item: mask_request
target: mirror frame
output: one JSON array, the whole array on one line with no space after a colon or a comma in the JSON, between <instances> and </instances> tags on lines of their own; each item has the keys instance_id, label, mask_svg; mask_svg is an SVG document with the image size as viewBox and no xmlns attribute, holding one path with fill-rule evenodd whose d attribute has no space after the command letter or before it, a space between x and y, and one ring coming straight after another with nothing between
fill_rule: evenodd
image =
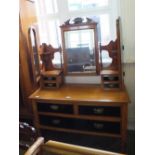
<instances>
[{"instance_id":1,"label":"mirror frame","mask_svg":"<svg viewBox=\"0 0 155 155\"><path fill-rule=\"evenodd\" d=\"M39 42L38 38L39 39L37 35L38 31L37 30L37 25L31 25L28 29L28 37L29 45L31 61L29 62L31 62L32 70L33 73L32 73L34 85L37 85L35 84L39 83L40 78L40 59L38 49L39 49L38 46ZM38 69L38 73L36 76L35 70L35 66L34 61L35 63L34 57L34 53L31 41L31 31L33 32L35 45L36 47L36 51L35 55L36 53L38 60L39 63L37 64L36 64L39 70Z\"/></svg>"},{"instance_id":2,"label":"mirror frame","mask_svg":"<svg viewBox=\"0 0 155 155\"><path fill-rule=\"evenodd\" d=\"M99 60L98 45L97 27L97 23L88 18L87 22L83 22L80 20L78 21L80 22L75 22L75 19L73 24L70 24L70 20L67 20L64 24L60 26L61 32L62 45L63 57L64 62L63 63L63 70L65 75L98 75L100 70ZM73 31L78 30L86 30L88 29L92 29L94 32L94 47L95 51L94 56L95 54L95 59L96 73L87 73L89 72L85 73L84 72L78 73L74 73L68 72L67 61L68 63L67 58L67 52L65 46L66 45L65 42L65 32ZM77 18L79 19L81 18Z\"/></svg>"}]
</instances>

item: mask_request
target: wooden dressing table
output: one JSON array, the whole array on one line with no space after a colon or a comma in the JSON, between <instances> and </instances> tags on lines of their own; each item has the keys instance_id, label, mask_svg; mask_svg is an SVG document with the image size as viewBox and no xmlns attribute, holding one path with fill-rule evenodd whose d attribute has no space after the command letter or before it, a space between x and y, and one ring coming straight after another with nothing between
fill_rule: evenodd
<instances>
[{"instance_id":1,"label":"wooden dressing table","mask_svg":"<svg viewBox=\"0 0 155 155\"><path fill-rule=\"evenodd\" d=\"M42 80L43 84L47 83L46 87L43 85L29 97L32 101L35 126L39 132L43 129L67 132L72 133L77 133L93 135L114 137L121 139L121 143L122 151L125 150L125 146L127 138L127 117L129 98L124 86L122 75L121 58L120 38L119 27L119 20L116 21L117 37L116 41L112 41L107 45L102 45L101 43L98 49L97 23L87 17L87 22L82 22L83 18L75 18L73 24L70 23L71 20L66 21L62 26L61 24L62 48L63 60L60 68L62 77L59 79L63 79L66 75L75 76L101 75L101 85L94 85L66 84L64 81L64 85L60 86L63 80L59 80L58 73L56 76L53 72L54 68L51 61L56 50L58 50L49 45L43 44L41 48L43 52L42 56L42 62L43 60L45 75L42 71ZM103 55L105 51L108 53L112 60L111 64L107 68L107 64L104 63ZM75 45L74 36L78 36L78 40ZM84 43L80 39L86 36ZM99 54L101 59L99 62ZM54 84L56 87L53 86L53 82ZM61 48L59 48L60 52Z\"/></svg>"},{"instance_id":2,"label":"wooden dressing table","mask_svg":"<svg viewBox=\"0 0 155 155\"><path fill-rule=\"evenodd\" d=\"M128 95L125 89L117 91L104 91L100 85L71 85L67 84L57 89L50 90L48 89L41 89L41 88L37 90L29 97L32 101L32 105L34 114L34 118L35 126L39 132L42 129L46 129L51 130L68 132L86 134L104 136L116 137L121 139L122 150L124 150L127 138L127 115L129 99Z\"/></svg>"}]
</instances>

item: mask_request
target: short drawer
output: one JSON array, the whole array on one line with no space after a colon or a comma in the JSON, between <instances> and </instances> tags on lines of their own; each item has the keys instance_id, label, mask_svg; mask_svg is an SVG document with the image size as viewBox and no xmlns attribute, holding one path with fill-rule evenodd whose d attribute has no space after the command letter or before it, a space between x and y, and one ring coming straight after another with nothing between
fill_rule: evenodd
<instances>
[{"instance_id":1,"label":"short drawer","mask_svg":"<svg viewBox=\"0 0 155 155\"><path fill-rule=\"evenodd\" d=\"M96 115L111 116L115 116L119 117L120 115L120 107L116 107L104 106L79 106L79 113L85 115Z\"/></svg>"},{"instance_id":2,"label":"short drawer","mask_svg":"<svg viewBox=\"0 0 155 155\"><path fill-rule=\"evenodd\" d=\"M39 112L49 112L60 113L69 114L73 114L73 106L68 104L62 104L48 103L43 103L37 102L37 108Z\"/></svg>"},{"instance_id":3,"label":"short drawer","mask_svg":"<svg viewBox=\"0 0 155 155\"><path fill-rule=\"evenodd\" d=\"M119 81L119 77L117 76L104 76L102 77L104 81Z\"/></svg>"},{"instance_id":4,"label":"short drawer","mask_svg":"<svg viewBox=\"0 0 155 155\"><path fill-rule=\"evenodd\" d=\"M47 116L39 115L40 124L42 125L54 127L66 128L73 129L74 127L74 120L69 118L56 117L52 116Z\"/></svg>"},{"instance_id":5,"label":"short drawer","mask_svg":"<svg viewBox=\"0 0 155 155\"><path fill-rule=\"evenodd\" d=\"M114 89L112 88L117 89L120 87L119 83L104 83L104 88L110 89Z\"/></svg>"},{"instance_id":6,"label":"short drawer","mask_svg":"<svg viewBox=\"0 0 155 155\"><path fill-rule=\"evenodd\" d=\"M56 80L56 77L43 77L44 80Z\"/></svg>"},{"instance_id":7,"label":"short drawer","mask_svg":"<svg viewBox=\"0 0 155 155\"><path fill-rule=\"evenodd\" d=\"M76 128L80 130L88 131L99 132L111 133L116 134L120 134L120 122L114 122L98 121L82 120L76 120L77 124L76 122Z\"/></svg>"}]
</instances>

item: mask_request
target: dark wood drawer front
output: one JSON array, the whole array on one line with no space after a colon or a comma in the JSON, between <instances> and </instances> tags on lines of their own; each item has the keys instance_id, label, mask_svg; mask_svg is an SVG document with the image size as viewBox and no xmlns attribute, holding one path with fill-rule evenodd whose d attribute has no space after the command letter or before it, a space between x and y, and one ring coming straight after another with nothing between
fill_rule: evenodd
<instances>
[{"instance_id":1,"label":"dark wood drawer front","mask_svg":"<svg viewBox=\"0 0 155 155\"><path fill-rule=\"evenodd\" d=\"M101 132L109 133L120 134L120 123L118 122L110 122L98 121L82 120L76 120L77 124L76 122L76 128L80 130L90 131Z\"/></svg>"},{"instance_id":2,"label":"dark wood drawer front","mask_svg":"<svg viewBox=\"0 0 155 155\"><path fill-rule=\"evenodd\" d=\"M117 76L104 76L103 79L105 81L118 81L119 79L119 77Z\"/></svg>"},{"instance_id":3,"label":"dark wood drawer front","mask_svg":"<svg viewBox=\"0 0 155 155\"><path fill-rule=\"evenodd\" d=\"M40 115L39 117L40 121L40 124L43 125L54 127L66 128L73 129L74 127L74 120L69 118L63 118L59 117L47 116Z\"/></svg>"},{"instance_id":4,"label":"dark wood drawer front","mask_svg":"<svg viewBox=\"0 0 155 155\"><path fill-rule=\"evenodd\" d=\"M56 77L43 77L44 80L56 80Z\"/></svg>"},{"instance_id":5,"label":"dark wood drawer front","mask_svg":"<svg viewBox=\"0 0 155 155\"><path fill-rule=\"evenodd\" d=\"M73 106L71 105L61 104L57 104L43 103L37 103L37 107L39 112L49 112L60 113L73 114Z\"/></svg>"},{"instance_id":6,"label":"dark wood drawer front","mask_svg":"<svg viewBox=\"0 0 155 155\"><path fill-rule=\"evenodd\" d=\"M115 88L116 88L116 89L120 87L119 84L120 83L109 83L105 84L104 82L104 88L109 88L107 89Z\"/></svg>"},{"instance_id":7,"label":"dark wood drawer front","mask_svg":"<svg viewBox=\"0 0 155 155\"><path fill-rule=\"evenodd\" d=\"M100 106L79 106L79 113L85 115L97 115L112 116L118 116L119 118L120 114L120 107L114 107Z\"/></svg>"}]
</instances>

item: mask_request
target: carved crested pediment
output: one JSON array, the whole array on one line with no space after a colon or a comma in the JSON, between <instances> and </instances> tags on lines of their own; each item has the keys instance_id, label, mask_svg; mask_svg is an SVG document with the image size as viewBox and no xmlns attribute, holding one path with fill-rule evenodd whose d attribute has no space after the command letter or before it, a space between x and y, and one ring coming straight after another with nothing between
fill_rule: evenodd
<instances>
[{"instance_id":1,"label":"carved crested pediment","mask_svg":"<svg viewBox=\"0 0 155 155\"><path fill-rule=\"evenodd\" d=\"M80 24L85 24L83 23L88 24L95 21L93 21L93 20L87 17L77 17L75 18L69 19L63 23L65 24L63 25L67 25Z\"/></svg>"}]
</instances>

